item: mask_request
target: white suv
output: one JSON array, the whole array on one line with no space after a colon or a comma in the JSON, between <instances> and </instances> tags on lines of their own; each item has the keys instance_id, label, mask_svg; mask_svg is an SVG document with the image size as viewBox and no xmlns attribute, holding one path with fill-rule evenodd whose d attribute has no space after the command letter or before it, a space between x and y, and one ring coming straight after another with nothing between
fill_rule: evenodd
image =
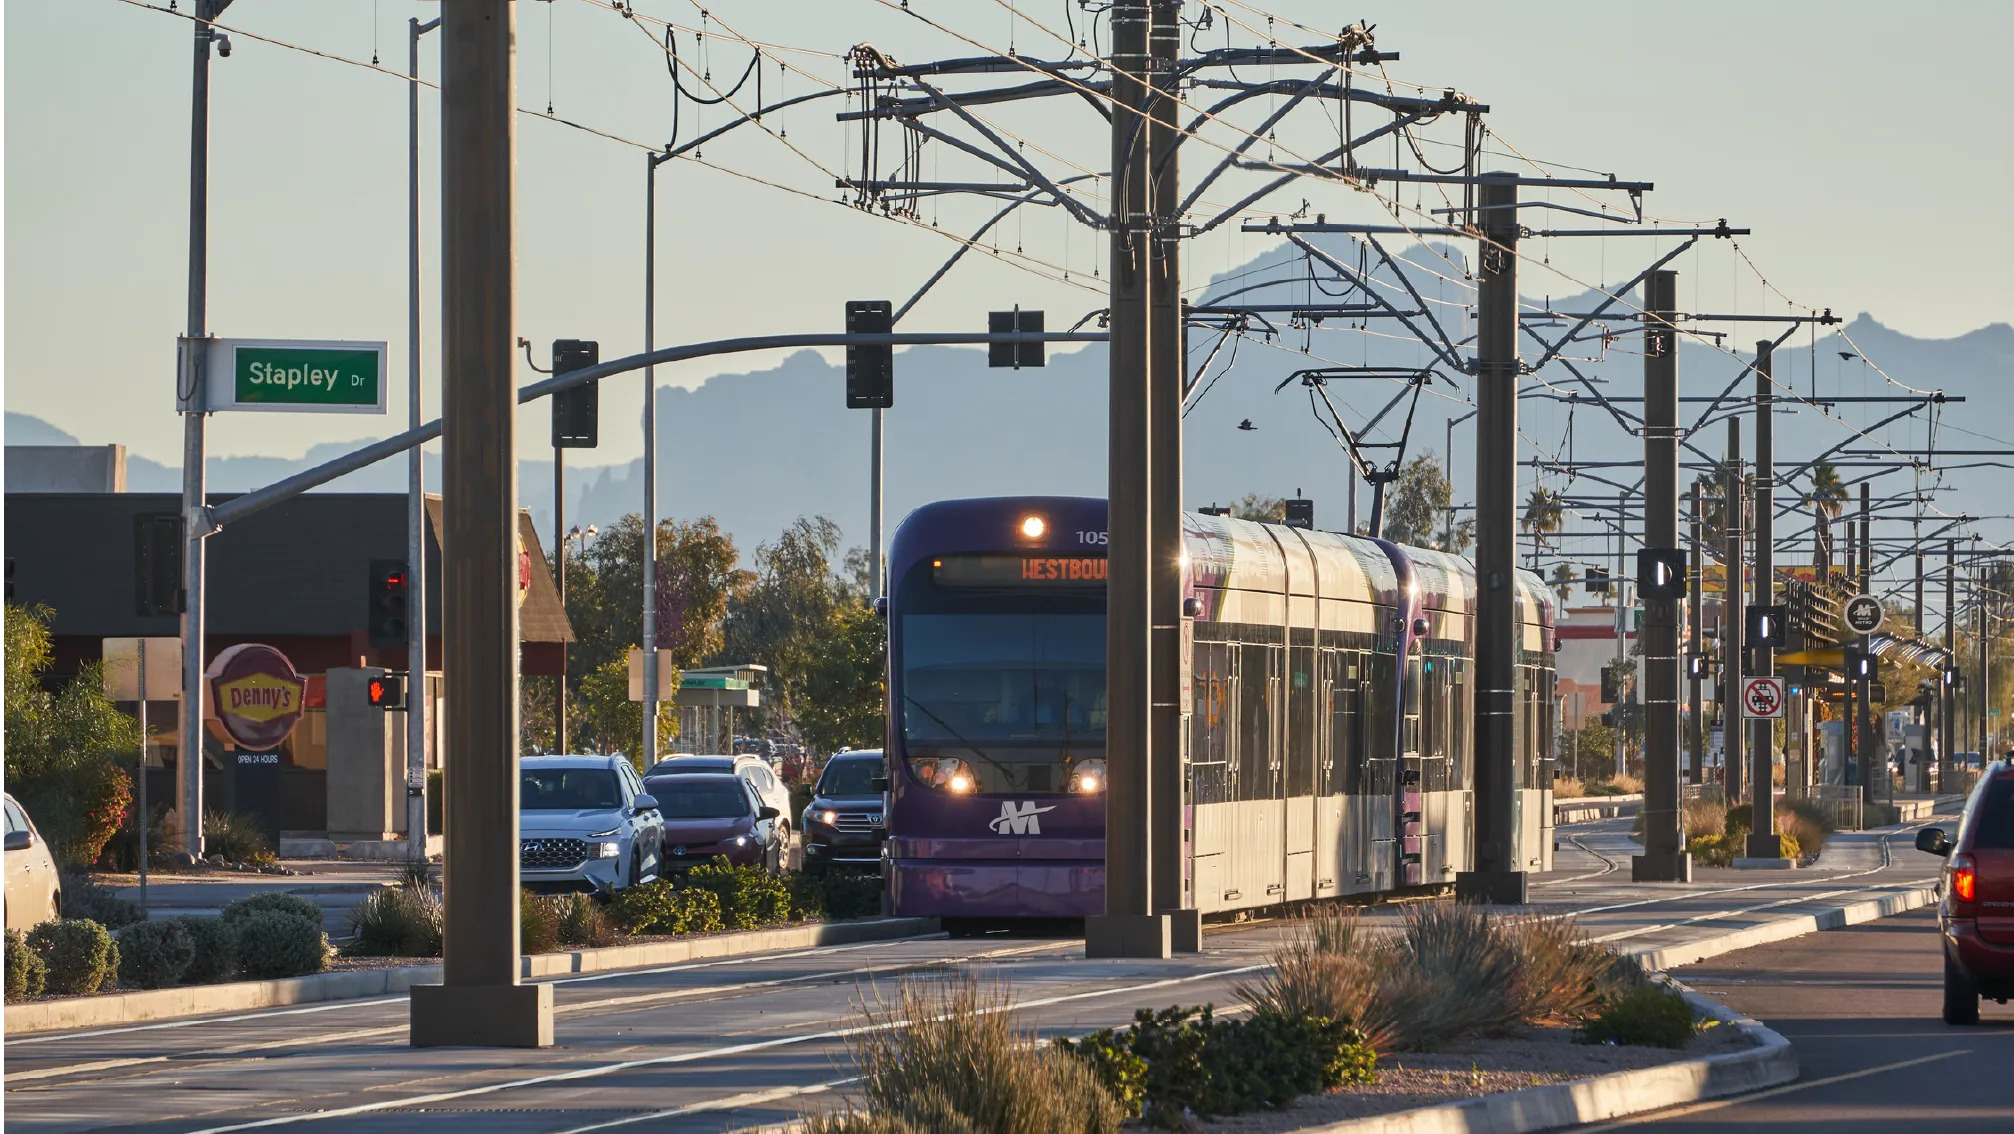
<instances>
[{"instance_id":1,"label":"white suv","mask_svg":"<svg viewBox=\"0 0 2014 1134\"><path fill-rule=\"evenodd\" d=\"M540 893L581 892L605 894L657 878L661 870L663 822L655 799L648 794L630 762L622 756L554 755L520 758L520 876L523 887Z\"/></svg>"}]
</instances>

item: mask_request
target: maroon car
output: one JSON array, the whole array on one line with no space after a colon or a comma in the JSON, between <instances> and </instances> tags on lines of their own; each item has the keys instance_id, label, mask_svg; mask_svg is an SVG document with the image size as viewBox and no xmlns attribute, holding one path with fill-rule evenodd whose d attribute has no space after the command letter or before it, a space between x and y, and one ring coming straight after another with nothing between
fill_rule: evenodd
<instances>
[{"instance_id":1,"label":"maroon car","mask_svg":"<svg viewBox=\"0 0 2014 1134\"><path fill-rule=\"evenodd\" d=\"M1939 828L1922 829L1915 838L1918 849L1947 857L1939 915L1944 948L1944 984L1943 1019L1947 1024L1966 1025L1977 1023L1981 996L2005 1004L2014 994L2014 765L2002 760L1988 767L1968 799L1954 838Z\"/></svg>"},{"instance_id":2,"label":"maroon car","mask_svg":"<svg viewBox=\"0 0 2014 1134\"><path fill-rule=\"evenodd\" d=\"M720 857L740 866L759 866L778 872L785 866L786 851L776 808L763 804L746 780L730 771L650 776L645 781L646 789L656 798L663 823L663 866L668 869L682 869Z\"/></svg>"}]
</instances>

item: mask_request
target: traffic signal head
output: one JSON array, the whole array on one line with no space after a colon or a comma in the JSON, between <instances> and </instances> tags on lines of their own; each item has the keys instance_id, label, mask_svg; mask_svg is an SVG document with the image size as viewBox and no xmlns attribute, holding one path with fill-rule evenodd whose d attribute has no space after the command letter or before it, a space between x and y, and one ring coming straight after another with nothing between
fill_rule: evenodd
<instances>
[{"instance_id":1,"label":"traffic signal head","mask_svg":"<svg viewBox=\"0 0 2014 1134\"><path fill-rule=\"evenodd\" d=\"M1746 610L1745 641L1752 647L1782 648L1786 642L1787 614L1784 605L1749 605Z\"/></svg>"},{"instance_id":2,"label":"traffic signal head","mask_svg":"<svg viewBox=\"0 0 2014 1134\"><path fill-rule=\"evenodd\" d=\"M1845 678L1850 681L1874 681L1879 675L1879 667L1878 660L1874 655L1852 646L1846 648L1844 655Z\"/></svg>"},{"instance_id":3,"label":"traffic signal head","mask_svg":"<svg viewBox=\"0 0 2014 1134\"><path fill-rule=\"evenodd\" d=\"M1600 684L1601 700L1605 703L1614 704L1620 700L1620 683L1616 670L1610 666L1603 666L1600 672Z\"/></svg>"},{"instance_id":4,"label":"traffic signal head","mask_svg":"<svg viewBox=\"0 0 2014 1134\"><path fill-rule=\"evenodd\" d=\"M1687 584L1685 552L1674 548L1643 548L1637 552L1637 583L1640 596L1647 599L1677 599L1685 596Z\"/></svg>"},{"instance_id":5,"label":"traffic signal head","mask_svg":"<svg viewBox=\"0 0 2014 1134\"><path fill-rule=\"evenodd\" d=\"M369 642L373 648L394 648L408 645L407 599L408 581L407 564L401 560L373 560L371 567L367 600L367 625Z\"/></svg>"},{"instance_id":6,"label":"traffic signal head","mask_svg":"<svg viewBox=\"0 0 2014 1134\"><path fill-rule=\"evenodd\" d=\"M367 699L371 707L386 710L401 710L406 708L406 675L401 673L388 673L370 679L367 683Z\"/></svg>"},{"instance_id":7,"label":"traffic signal head","mask_svg":"<svg viewBox=\"0 0 2014 1134\"><path fill-rule=\"evenodd\" d=\"M893 400L893 347L889 345L848 345L846 349L846 408L891 408ZM844 305L847 334L890 334L893 329L892 303L885 300L870 301L849 301Z\"/></svg>"},{"instance_id":8,"label":"traffic signal head","mask_svg":"<svg viewBox=\"0 0 2014 1134\"><path fill-rule=\"evenodd\" d=\"M1686 676L1691 679L1704 679L1707 675L1707 659L1705 655L1696 653L1686 655Z\"/></svg>"},{"instance_id":9,"label":"traffic signal head","mask_svg":"<svg viewBox=\"0 0 2014 1134\"><path fill-rule=\"evenodd\" d=\"M598 382L554 392L551 398L553 448L595 448L598 444ZM583 340L555 340L552 345L552 373L557 376L599 364L599 342Z\"/></svg>"},{"instance_id":10,"label":"traffic signal head","mask_svg":"<svg viewBox=\"0 0 2014 1134\"><path fill-rule=\"evenodd\" d=\"M1607 594L1610 590L1610 579L1609 572L1604 568L1589 567L1586 572L1584 583L1587 592L1593 594Z\"/></svg>"}]
</instances>

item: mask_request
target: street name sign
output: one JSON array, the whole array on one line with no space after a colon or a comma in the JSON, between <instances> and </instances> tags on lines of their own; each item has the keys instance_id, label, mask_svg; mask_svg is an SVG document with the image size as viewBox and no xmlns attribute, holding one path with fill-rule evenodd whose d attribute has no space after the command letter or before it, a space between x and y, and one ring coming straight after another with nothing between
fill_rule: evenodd
<instances>
[{"instance_id":1,"label":"street name sign","mask_svg":"<svg viewBox=\"0 0 2014 1134\"><path fill-rule=\"evenodd\" d=\"M1743 679L1742 714L1749 718L1772 719L1781 718L1785 701L1783 680L1775 677L1751 677Z\"/></svg>"},{"instance_id":2,"label":"street name sign","mask_svg":"<svg viewBox=\"0 0 2014 1134\"><path fill-rule=\"evenodd\" d=\"M1849 600L1844 609L1844 617L1848 628L1859 634L1871 634L1879 629L1885 615L1878 599L1871 595L1859 595Z\"/></svg>"},{"instance_id":3,"label":"street name sign","mask_svg":"<svg viewBox=\"0 0 2014 1134\"><path fill-rule=\"evenodd\" d=\"M179 341L177 410L190 410L187 394L201 385L201 410L385 414L387 395L387 342L326 340L210 339Z\"/></svg>"}]
</instances>

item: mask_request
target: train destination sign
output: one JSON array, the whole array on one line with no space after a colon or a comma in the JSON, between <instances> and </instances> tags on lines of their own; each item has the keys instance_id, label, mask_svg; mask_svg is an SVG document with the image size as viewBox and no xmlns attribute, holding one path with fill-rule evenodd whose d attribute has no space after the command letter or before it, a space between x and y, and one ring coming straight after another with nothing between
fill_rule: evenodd
<instances>
[{"instance_id":1,"label":"train destination sign","mask_svg":"<svg viewBox=\"0 0 2014 1134\"><path fill-rule=\"evenodd\" d=\"M939 585L949 587L1102 587L1107 580L1107 560L1101 556L1003 555L945 556L932 561L934 579Z\"/></svg>"},{"instance_id":2,"label":"train destination sign","mask_svg":"<svg viewBox=\"0 0 2014 1134\"><path fill-rule=\"evenodd\" d=\"M210 339L194 344L200 351L188 350L192 344L184 340L178 367L178 410L189 409L185 395L199 380L190 374L192 358L199 361L204 410L218 410L383 414L386 409L387 344L382 342L250 339Z\"/></svg>"}]
</instances>

